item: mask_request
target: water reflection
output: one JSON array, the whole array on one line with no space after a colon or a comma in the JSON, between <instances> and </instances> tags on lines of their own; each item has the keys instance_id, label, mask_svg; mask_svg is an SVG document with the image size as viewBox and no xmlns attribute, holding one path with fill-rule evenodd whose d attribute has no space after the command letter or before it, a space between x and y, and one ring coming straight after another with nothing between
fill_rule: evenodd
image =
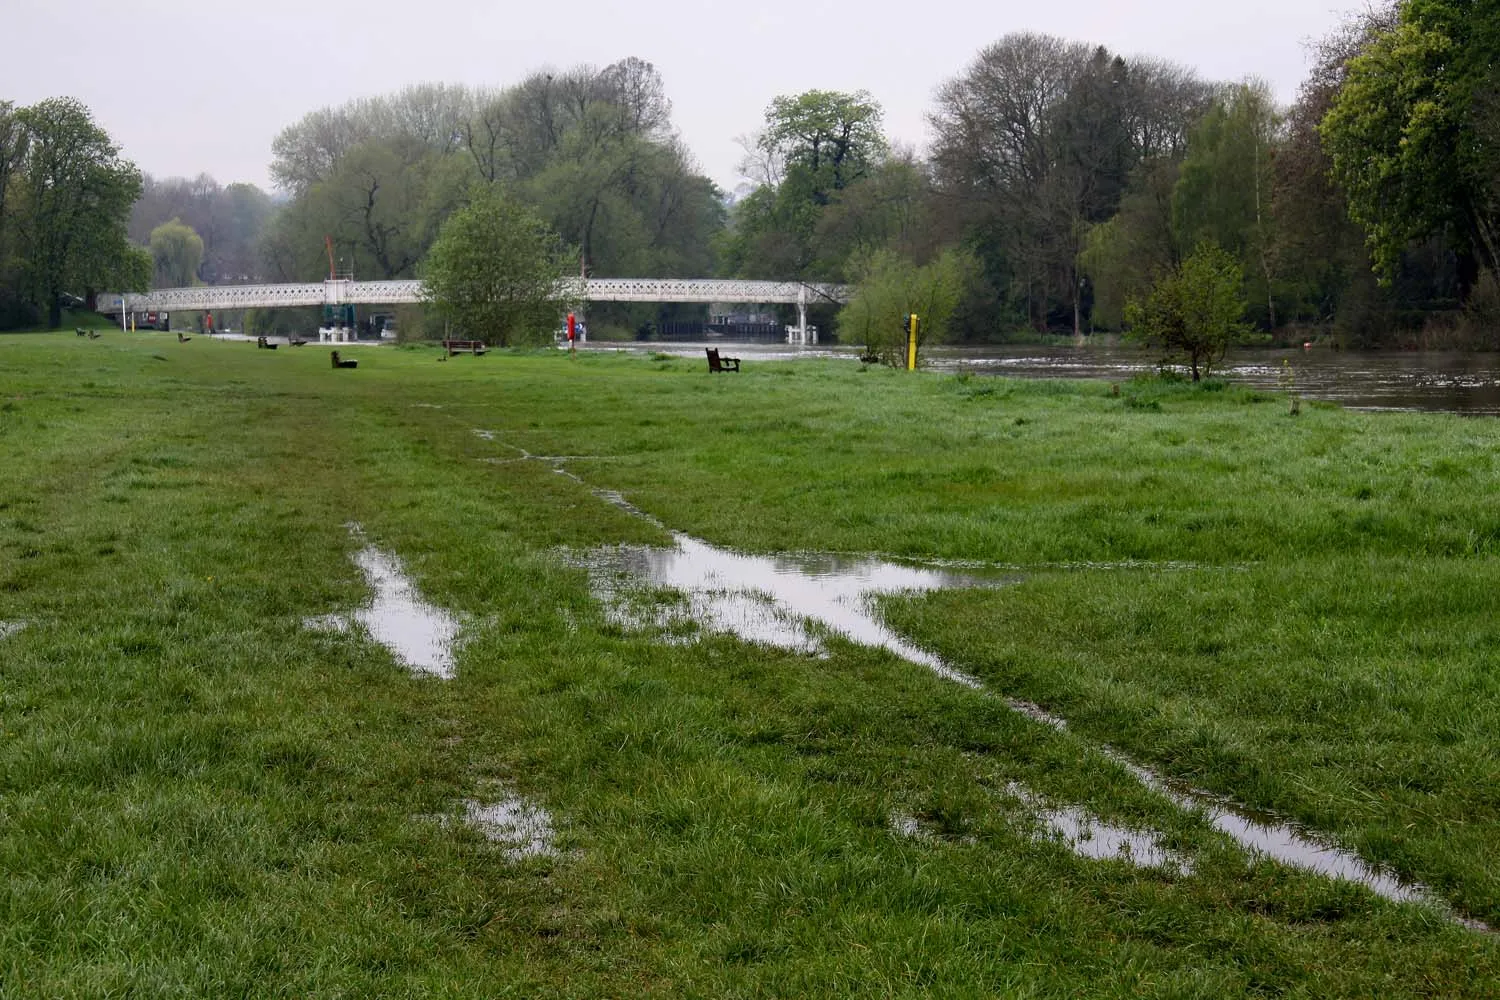
<instances>
[{"instance_id":1,"label":"water reflection","mask_svg":"<svg viewBox=\"0 0 1500 1000\"><path fill-rule=\"evenodd\" d=\"M865 645L881 648L968 687L978 689L981 683L906 641L884 625L870 604L872 596L884 593L921 592L958 587L993 586L1005 581L874 560L821 555L765 557L732 552L677 532L673 548L626 546L597 550L583 558L598 593L617 619L626 624L653 624L671 629L674 620L686 619L704 628L796 652L822 654L824 650L820 629ZM674 589L683 593L685 605L675 610L650 604L645 616L633 611L626 590L643 582L653 587Z\"/></svg>"},{"instance_id":2,"label":"water reflection","mask_svg":"<svg viewBox=\"0 0 1500 1000\"><path fill-rule=\"evenodd\" d=\"M1191 873L1192 865L1187 858L1166 846L1159 834L1108 823L1079 806L1057 806L1044 804L1022 786L1011 785L1009 791L1033 809L1038 819L1047 829L1052 837L1060 840L1079 856L1090 860L1119 860L1144 868L1158 868L1186 874Z\"/></svg>"},{"instance_id":3,"label":"water reflection","mask_svg":"<svg viewBox=\"0 0 1500 1000\"><path fill-rule=\"evenodd\" d=\"M370 603L354 612L352 616L335 615L307 620L307 627L327 631L345 631L356 625L362 628L376 641L388 648L398 660L417 673L451 680L455 674L454 649L461 625L451 613L424 601L394 556L367 545L353 556L373 593ZM351 533L358 539L364 538L358 525L350 525Z\"/></svg>"},{"instance_id":4,"label":"water reflection","mask_svg":"<svg viewBox=\"0 0 1500 1000\"><path fill-rule=\"evenodd\" d=\"M518 861L534 857L555 856L557 852L554 846L555 834L551 816L547 811L534 803L515 795L507 795L498 801L487 803L470 800L464 802L464 822L478 831L487 839L502 846L509 860Z\"/></svg>"},{"instance_id":5,"label":"water reflection","mask_svg":"<svg viewBox=\"0 0 1500 1000\"><path fill-rule=\"evenodd\" d=\"M797 652L824 655L821 629L884 650L970 689L995 697L981 681L900 637L883 623L870 602L874 594L1002 585L1006 579L864 559L821 555L766 557L725 550L678 532L671 548L624 546L600 549L573 560L589 570L592 586L614 620L630 627L656 626L669 638L680 622ZM1108 746L1095 747L1103 755L1184 810L1195 812L1246 850L1303 871L1358 883L1391 901L1423 903L1450 912L1425 886L1409 883L1286 820L1166 778ZM1153 834L1111 826L1074 807L1038 807L1038 817L1084 857L1128 857L1143 866L1189 868L1186 860L1167 850ZM1050 728L1066 730L1065 720L1032 703L999 696L1013 709ZM676 608L663 608L642 586L678 590L683 600ZM623 496L595 490L600 497L634 512ZM1464 926L1488 931L1482 923L1455 916Z\"/></svg>"},{"instance_id":6,"label":"water reflection","mask_svg":"<svg viewBox=\"0 0 1500 1000\"><path fill-rule=\"evenodd\" d=\"M1218 374L1229 382L1269 391L1294 391L1306 398L1332 401L1356 409L1445 411L1475 414L1500 414L1500 355L1447 352L1340 352L1321 350L1233 351ZM1117 382L1157 371L1156 358L1139 352L1114 348L1079 347L988 350L938 350L930 358L934 369L1033 378L1105 379Z\"/></svg>"}]
</instances>

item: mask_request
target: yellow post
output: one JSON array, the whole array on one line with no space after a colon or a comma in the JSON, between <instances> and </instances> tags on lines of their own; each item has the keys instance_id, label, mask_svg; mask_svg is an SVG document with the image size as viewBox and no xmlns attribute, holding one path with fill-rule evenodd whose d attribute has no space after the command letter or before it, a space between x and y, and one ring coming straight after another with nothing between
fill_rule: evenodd
<instances>
[{"instance_id":1,"label":"yellow post","mask_svg":"<svg viewBox=\"0 0 1500 1000\"><path fill-rule=\"evenodd\" d=\"M910 314L907 318L908 343L907 348L907 367L909 371L914 371L917 366L917 349L919 322L918 314Z\"/></svg>"}]
</instances>

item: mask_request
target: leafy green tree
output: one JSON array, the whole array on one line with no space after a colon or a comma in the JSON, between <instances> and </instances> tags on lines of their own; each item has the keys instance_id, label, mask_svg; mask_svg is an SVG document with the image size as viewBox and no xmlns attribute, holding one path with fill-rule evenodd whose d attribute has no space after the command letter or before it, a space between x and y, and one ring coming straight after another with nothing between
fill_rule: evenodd
<instances>
[{"instance_id":1,"label":"leafy green tree","mask_svg":"<svg viewBox=\"0 0 1500 1000\"><path fill-rule=\"evenodd\" d=\"M60 327L63 293L82 294L86 299L106 283L139 277L138 256L131 254L126 229L131 207L142 192L141 175L133 164L120 158L118 148L84 105L70 98L53 98L17 112L28 145L17 182L20 252L29 294L33 302L46 309L50 327Z\"/></svg>"},{"instance_id":2,"label":"leafy green tree","mask_svg":"<svg viewBox=\"0 0 1500 1000\"><path fill-rule=\"evenodd\" d=\"M1178 247L1194 247L1205 242L1215 243L1238 257L1246 273L1252 275L1250 294L1266 308L1260 319L1269 327L1276 326L1276 236L1272 211L1273 155L1280 138L1280 118L1268 86L1255 81L1230 88L1223 100L1214 104L1191 135L1173 198L1173 217Z\"/></svg>"},{"instance_id":3,"label":"leafy green tree","mask_svg":"<svg viewBox=\"0 0 1500 1000\"><path fill-rule=\"evenodd\" d=\"M977 269L971 256L952 248L922 267L889 250L879 250L858 264L858 279L853 296L838 318L841 339L864 343L868 354L893 367L906 367L908 345L902 318L914 312L919 316L918 353L929 344L944 342L949 337L951 321Z\"/></svg>"},{"instance_id":4,"label":"leafy green tree","mask_svg":"<svg viewBox=\"0 0 1500 1000\"><path fill-rule=\"evenodd\" d=\"M190 287L198 281L198 270L202 263L204 252L204 240L190 227L175 218L156 227L150 235L150 249L154 265L154 279L156 287L165 288Z\"/></svg>"},{"instance_id":5,"label":"leafy green tree","mask_svg":"<svg viewBox=\"0 0 1500 1000\"><path fill-rule=\"evenodd\" d=\"M1081 257L1081 265L1091 281L1094 293L1092 318L1096 328L1117 329L1123 326L1125 305L1130 298L1149 290L1157 274L1165 273L1180 264L1179 239L1173 223L1172 205L1181 166L1165 155L1139 165L1113 218L1089 230Z\"/></svg>"},{"instance_id":6,"label":"leafy green tree","mask_svg":"<svg viewBox=\"0 0 1500 1000\"><path fill-rule=\"evenodd\" d=\"M1203 243L1178 267L1160 276L1145 300L1133 300L1126 306L1126 318L1132 337L1149 345L1162 345L1166 361L1186 360L1195 383L1221 361L1230 344L1249 330L1241 321L1246 306L1241 265L1234 255L1211 243Z\"/></svg>"},{"instance_id":7,"label":"leafy green tree","mask_svg":"<svg viewBox=\"0 0 1500 1000\"><path fill-rule=\"evenodd\" d=\"M451 324L454 333L497 346L545 343L568 305L563 278L571 269L575 253L533 211L491 189L481 189L472 203L448 217L422 268L426 297L440 317Z\"/></svg>"},{"instance_id":8,"label":"leafy green tree","mask_svg":"<svg viewBox=\"0 0 1500 1000\"><path fill-rule=\"evenodd\" d=\"M762 150L782 163L789 179L795 174L800 175L800 185L817 204L827 204L834 192L842 191L866 175L884 156L888 147L881 129L882 110L866 90L853 93L813 90L795 96L776 96L766 114L766 124L758 143Z\"/></svg>"},{"instance_id":9,"label":"leafy green tree","mask_svg":"<svg viewBox=\"0 0 1500 1000\"><path fill-rule=\"evenodd\" d=\"M1398 24L1375 39L1350 65L1348 76L1320 130L1332 159L1334 176L1348 194L1350 216L1365 227L1376 270L1387 283L1395 277L1403 252L1413 241L1446 232L1465 261L1461 284L1471 288L1481 266L1493 269L1500 260L1500 201L1493 182L1500 150L1500 137L1484 129L1484 106L1500 84L1500 0L1408 0L1401 7Z\"/></svg>"},{"instance_id":10,"label":"leafy green tree","mask_svg":"<svg viewBox=\"0 0 1500 1000\"><path fill-rule=\"evenodd\" d=\"M844 258L821 241L818 232L830 207L851 197L855 189L882 169L890 147L881 131L882 111L867 92L848 93L814 90L798 95L776 97L766 112L764 129L746 146L751 156L742 168L761 183L734 207L723 246L728 270L742 277L839 279L844 277Z\"/></svg>"}]
</instances>

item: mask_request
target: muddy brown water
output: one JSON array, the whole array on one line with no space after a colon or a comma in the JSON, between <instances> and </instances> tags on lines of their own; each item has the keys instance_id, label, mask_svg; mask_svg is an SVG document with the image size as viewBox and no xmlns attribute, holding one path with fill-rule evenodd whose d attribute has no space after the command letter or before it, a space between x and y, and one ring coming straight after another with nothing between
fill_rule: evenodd
<instances>
[{"instance_id":1,"label":"muddy brown water","mask_svg":"<svg viewBox=\"0 0 1500 1000\"><path fill-rule=\"evenodd\" d=\"M1305 399L1333 401L1353 409L1450 412L1475 415L1500 415L1500 353L1369 351L1336 351L1321 347L1310 350L1239 350L1231 352L1216 375L1236 384L1274 391L1294 391ZM1154 373L1159 368L1157 355L1121 347L1084 345L1077 347L940 347L924 350L924 366L940 371L1041 379L1086 379L1122 383L1135 376ZM717 342L712 344L654 343L623 345L589 345L588 350L655 351L704 360L704 346L726 347L743 356L748 371L756 361L838 357L856 363L860 349L843 347L797 347L781 344L736 344Z\"/></svg>"}]
</instances>

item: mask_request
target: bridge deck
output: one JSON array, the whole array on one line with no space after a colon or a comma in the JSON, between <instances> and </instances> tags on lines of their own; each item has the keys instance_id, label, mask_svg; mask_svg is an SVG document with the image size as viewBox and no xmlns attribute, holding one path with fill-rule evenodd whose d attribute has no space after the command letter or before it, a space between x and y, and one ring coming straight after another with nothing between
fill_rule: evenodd
<instances>
[{"instance_id":1,"label":"bridge deck","mask_svg":"<svg viewBox=\"0 0 1500 1000\"><path fill-rule=\"evenodd\" d=\"M214 311L350 304L377 305L423 302L423 282L412 280L358 282L341 280L316 283L212 286L164 289L141 293L102 294L96 299L101 313L159 311ZM564 297L573 301L594 302L794 304L804 306L821 302L841 303L848 301L849 287L840 285L721 279L573 279L565 281Z\"/></svg>"}]
</instances>

